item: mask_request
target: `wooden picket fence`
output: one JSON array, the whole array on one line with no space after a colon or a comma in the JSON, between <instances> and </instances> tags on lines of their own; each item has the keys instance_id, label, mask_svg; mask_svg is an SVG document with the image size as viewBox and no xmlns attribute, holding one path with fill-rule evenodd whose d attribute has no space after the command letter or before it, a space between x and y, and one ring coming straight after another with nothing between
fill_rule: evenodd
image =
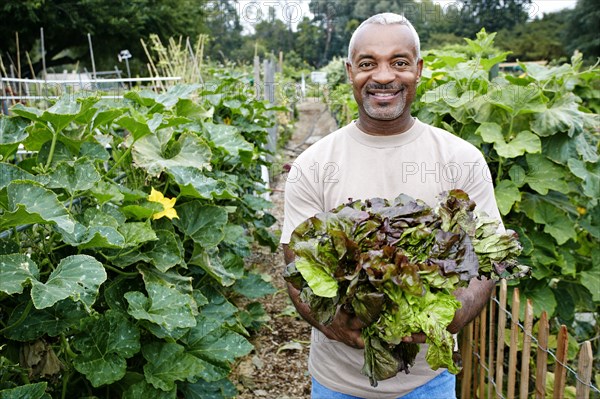
<instances>
[{"instance_id":1,"label":"wooden picket fence","mask_svg":"<svg viewBox=\"0 0 600 399\"><path fill-rule=\"evenodd\" d=\"M600 390L592 384L593 356L591 342L587 341L580 345L576 371L567 364L568 334L566 326L562 325L558 332L556 348L548 348L549 326L547 314L543 312L538 323L538 331L535 337L532 332L533 322L533 305L528 298L525 308L525 316L523 321L519 320L520 298L518 287L513 292L511 311L507 310L507 283L503 279L499 285L498 296L491 299L489 304L474 321L464 328L460 337L463 369L459 376L459 390L461 399L504 398L508 399L551 398L561 399L565 397L567 371L571 374L576 382L575 395L576 399L589 399L591 392L594 398L599 397ZM547 385L548 355L554 357L554 383ZM510 332L510 345L505 344L505 335L508 328ZM533 343L537 347L534 360L532 357ZM518 352L521 352L519 365Z\"/></svg>"}]
</instances>

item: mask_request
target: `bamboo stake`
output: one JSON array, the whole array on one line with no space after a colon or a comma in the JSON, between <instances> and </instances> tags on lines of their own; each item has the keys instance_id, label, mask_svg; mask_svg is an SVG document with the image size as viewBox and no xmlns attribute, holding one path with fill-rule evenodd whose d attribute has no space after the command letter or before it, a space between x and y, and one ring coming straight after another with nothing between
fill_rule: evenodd
<instances>
[{"instance_id":1,"label":"bamboo stake","mask_svg":"<svg viewBox=\"0 0 600 399\"><path fill-rule=\"evenodd\" d=\"M506 313L501 310L506 308L507 294L507 284L505 279L502 279L500 284L500 294L498 312L498 333L496 363L496 393L498 397L502 397L503 387L503 371L504 349L505 345L504 341L506 320Z\"/></svg>"},{"instance_id":2,"label":"bamboo stake","mask_svg":"<svg viewBox=\"0 0 600 399\"><path fill-rule=\"evenodd\" d=\"M18 78L22 78L21 73L20 50L19 40L19 36L18 32L15 32L16 45L17 59L17 76ZM19 96L22 96L22 84L18 84L18 90Z\"/></svg>"},{"instance_id":3,"label":"bamboo stake","mask_svg":"<svg viewBox=\"0 0 600 399\"><path fill-rule=\"evenodd\" d=\"M543 311L540 318L538 336L538 345L536 361L537 368L536 373L536 399L544 399L546 390L546 381L547 367L549 326L547 317L547 313Z\"/></svg>"},{"instance_id":4,"label":"bamboo stake","mask_svg":"<svg viewBox=\"0 0 600 399\"><path fill-rule=\"evenodd\" d=\"M37 79L35 72L33 68L32 62L30 58L30 56L28 52L26 52L26 56L32 77L34 80Z\"/></svg>"},{"instance_id":5,"label":"bamboo stake","mask_svg":"<svg viewBox=\"0 0 600 399\"><path fill-rule=\"evenodd\" d=\"M519 289L514 287L513 294L513 299L511 309L511 329L509 353L507 397L509 399L514 399L515 395L516 373L516 366L518 346L519 330L518 324L520 307L520 302Z\"/></svg>"},{"instance_id":6,"label":"bamboo stake","mask_svg":"<svg viewBox=\"0 0 600 399\"><path fill-rule=\"evenodd\" d=\"M143 39L140 39L142 46L147 57L149 62L150 67L149 68L151 77L154 73L155 78L156 77L160 76L145 43ZM154 81L154 86L160 86L161 89L163 89L162 84L160 81Z\"/></svg>"},{"instance_id":7,"label":"bamboo stake","mask_svg":"<svg viewBox=\"0 0 600 399\"><path fill-rule=\"evenodd\" d=\"M495 334L494 334L496 326L495 321L495 302L492 300L490 300L490 306L489 329L489 341L488 368L488 381L487 398L492 398L492 392L493 386L492 382L494 377L493 375L494 369L494 345L495 343L494 338Z\"/></svg>"},{"instance_id":8,"label":"bamboo stake","mask_svg":"<svg viewBox=\"0 0 600 399\"><path fill-rule=\"evenodd\" d=\"M578 373L581 381L578 380L576 386L576 398L581 399L589 399L591 378L593 365L593 355L590 341L585 341L581 346L578 361Z\"/></svg>"},{"instance_id":9,"label":"bamboo stake","mask_svg":"<svg viewBox=\"0 0 600 399\"><path fill-rule=\"evenodd\" d=\"M486 335L487 313L487 305L480 315L481 319L480 326L480 342L479 346L480 350L480 362L483 363L485 362L486 352ZM484 398L485 390L485 369L480 363L479 370L479 398L482 399Z\"/></svg>"},{"instance_id":10,"label":"bamboo stake","mask_svg":"<svg viewBox=\"0 0 600 399\"><path fill-rule=\"evenodd\" d=\"M554 398L561 399L564 397L564 391L566 383L566 369L564 365L567 361L568 341L568 333L565 325L561 325L558 333L556 354L557 362L555 370L554 393Z\"/></svg>"},{"instance_id":11,"label":"bamboo stake","mask_svg":"<svg viewBox=\"0 0 600 399\"><path fill-rule=\"evenodd\" d=\"M531 300L527 299L524 324L524 338L521 367L520 386L520 399L528 399L529 384L530 366L531 345L532 339L531 339L533 319L533 306Z\"/></svg>"}]
</instances>

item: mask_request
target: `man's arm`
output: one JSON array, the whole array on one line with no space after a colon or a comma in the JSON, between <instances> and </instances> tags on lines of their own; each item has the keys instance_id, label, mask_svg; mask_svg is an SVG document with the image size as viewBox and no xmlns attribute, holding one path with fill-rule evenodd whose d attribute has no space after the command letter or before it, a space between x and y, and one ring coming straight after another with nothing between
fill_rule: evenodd
<instances>
[{"instance_id":1,"label":"man's arm","mask_svg":"<svg viewBox=\"0 0 600 399\"><path fill-rule=\"evenodd\" d=\"M339 306L332 321L329 325L324 325L318 322L313 316L309 305L301 301L300 296L300 291L294 287L289 283L287 283L287 289L291 300L301 317L324 334L327 338L345 343L347 345L359 349L364 348L364 343L361 337L361 329L365 326L356 316L352 315ZM287 244L283 244L284 257L286 264L293 262L295 258L294 254Z\"/></svg>"}]
</instances>

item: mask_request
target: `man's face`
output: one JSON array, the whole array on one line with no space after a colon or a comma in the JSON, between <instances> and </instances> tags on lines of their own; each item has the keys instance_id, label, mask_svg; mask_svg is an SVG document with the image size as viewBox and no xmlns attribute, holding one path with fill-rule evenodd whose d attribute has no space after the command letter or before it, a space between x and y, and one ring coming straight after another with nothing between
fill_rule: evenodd
<instances>
[{"instance_id":1,"label":"man's face","mask_svg":"<svg viewBox=\"0 0 600 399\"><path fill-rule=\"evenodd\" d=\"M421 74L422 62L416 55L416 44L409 28L405 26L396 24L387 25L371 24L365 26L357 33L351 55L351 64L346 65L348 74L353 86L354 96L359 106L363 111L360 118L366 117L376 121L390 121L398 118L410 116L410 106L414 99L418 80Z\"/></svg>"}]
</instances>

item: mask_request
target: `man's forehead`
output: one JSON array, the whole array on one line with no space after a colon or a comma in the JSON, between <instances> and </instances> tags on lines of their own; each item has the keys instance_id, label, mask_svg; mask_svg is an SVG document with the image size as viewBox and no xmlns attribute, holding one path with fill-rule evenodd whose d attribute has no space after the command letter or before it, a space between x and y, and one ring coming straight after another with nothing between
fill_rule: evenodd
<instances>
[{"instance_id":1,"label":"man's forehead","mask_svg":"<svg viewBox=\"0 0 600 399\"><path fill-rule=\"evenodd\" d=\"M357 54L368 53L372 51L384 50L388 51L392 50L401 51L409 51L414 54L416 53L416 42L410 28L405 25L397 24L369 24L362 27L356 34L351 55L353 59Z\"/></svg>"}]
</instances>

